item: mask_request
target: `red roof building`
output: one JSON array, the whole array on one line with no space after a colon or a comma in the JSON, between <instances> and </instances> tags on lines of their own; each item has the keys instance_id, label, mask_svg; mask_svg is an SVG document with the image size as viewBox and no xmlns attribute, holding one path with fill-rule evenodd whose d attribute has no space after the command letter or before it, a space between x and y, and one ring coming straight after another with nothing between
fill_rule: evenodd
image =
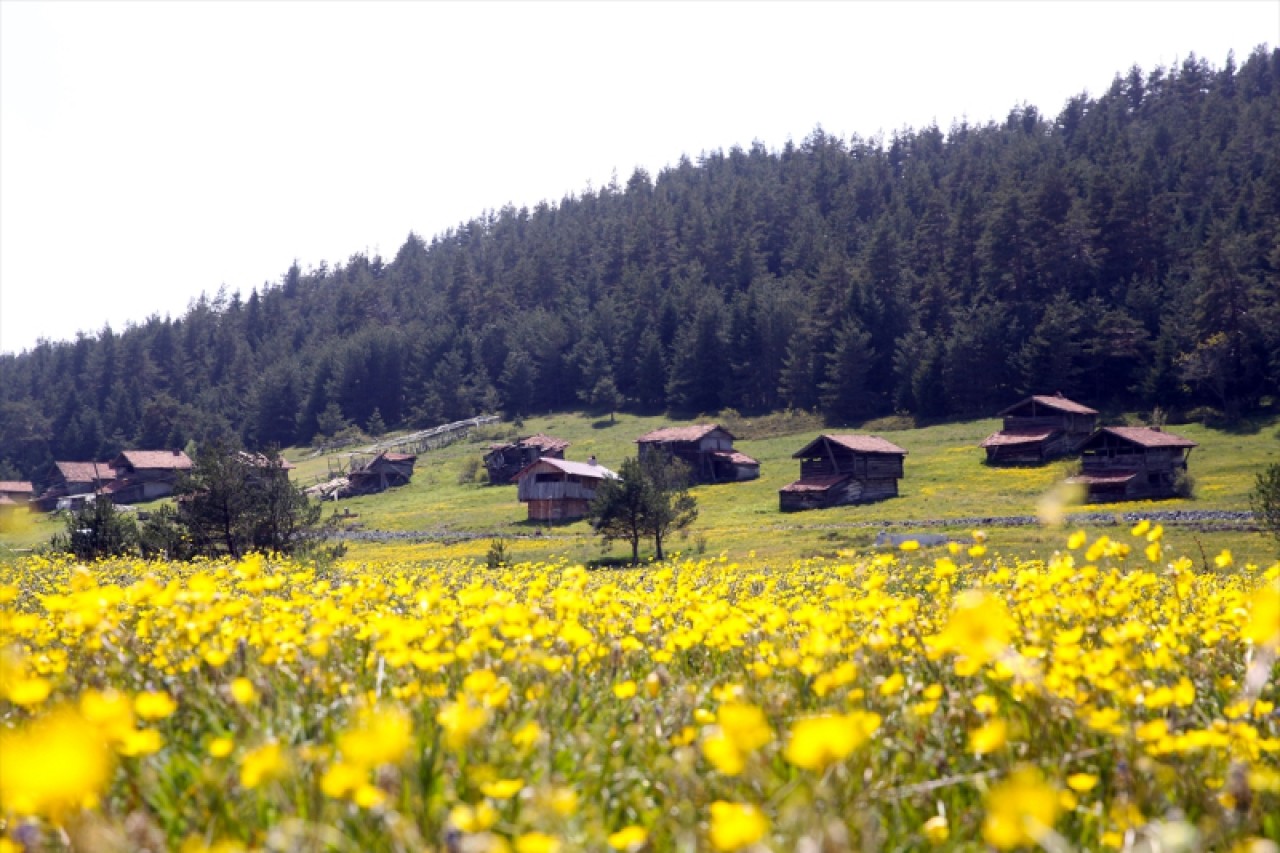
<instances>
[{"instance_id":1,"label":"red roof building","mask_svg":"<svg viewBox=\"0 0 1280 853\"><path fill-rule=\"evenodd\" d=\"M986 450L987 463L993 465L1039 465L1055 458L1072 455L1096 428L1098 411L1059 395L1034 395L999 413L1004 420L1002 429L986 438L979 446Z\"/></svg>"},{"instance_id":2,"label":"red roof building","mask_svg":"<svg viewBox=\"0 0 1280 853\"><path fill-rule=\"evenodd\" d=\"M1081 445L1081 472L1066 482L1085 486L1087 502L1094 503L1116 501L1168 498L1189 495L1187 472L1189 453L1198 443L1158 428L1140 427L1102 427Z\"/></svg>"},{"instance_id":3,"label":"red roof building","mask_svg":"<svg viewBox=\"0 0 1280 853\"><path fill-rule=\"evenodd\" d=\"M904 476L904 462L907 451L880 437L869 435L829 434L820 436L792 455L801 460L800 478L779 491L780 507L783 512L869 502L898 496L898 479Z\"/></svg>"},{"instance_id":4,"label":"red roof building","mask_svg":"<svg viewBox=\"0 0 1280 853\"><path fill-rule=\"evenodd\" d=\"M758 479L760 470L757 460L734 449L735 436L716 423L675 427L667 427L649 432L636 439L639 458L643 460L658 452L683 461L689 468L692 480L698 483L718 483Z\"/></svg>"}]
</instances>

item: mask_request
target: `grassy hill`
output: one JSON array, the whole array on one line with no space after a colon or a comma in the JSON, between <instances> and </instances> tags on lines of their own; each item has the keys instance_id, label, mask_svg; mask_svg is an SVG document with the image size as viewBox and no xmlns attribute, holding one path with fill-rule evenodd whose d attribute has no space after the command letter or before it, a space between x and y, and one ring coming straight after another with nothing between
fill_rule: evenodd
<instances>
[{"instance_id":1,"label":"grassy hill","mask_svg":"<svg viewBox=\"0 0 1280 853\"><path fill-rule=\"evenodd\" d=\"M762 461L760 480L695 488L700 517L691 530L673 543L673 550L744 557L750 552L780 561L870 548L880 525L909 520L956 519L953 533L970 534L962 519L1035 514L1042 501L1061 497L1060 484L1076 463L1065 459L1040 468L997 469L986 466L977 444L1000 424L995 418L909 429L890 419L856 430L876 433L909 451L899 498L872 504L784 514L779 511L777 490L798 476L798 463L790 455L824 428L806 415L775 415L760 419L734 419L725 424L740 437L738 448ZM547 528L529 523L514 486L489 486L478 480L460 481L460 476L495 440L542 431L571 441L566 457L581 460L594 453L602 465L615 469L635 451L635 437L674 420L618 414L614 423L576 413L529 419L518 429L508 422L475 432L469 440L420 455L412 484L389 492L337 502L333 508L355 516L347 522L354 529L401 532L406 539L380 542L351 541L350 557L410 560L444 555L483 557L493 537L503 537L516 559L565 557L578 562L623 555L624 545L604 551L585 521ZM1279 419L1271 418L1234 433L1194 424L1173 426L1170 430L1200 443L1189 459L1197 490L1193 499L1069 507L1069 511L1121 513L1183 509L1245 510L1256 470L1280 460ZM1228 547L1240 561L1268 562L1278 555L1275 541L1260 534L1226 531L1204 531L1169 525L1167 539L1176 552L1209 557ZM1025 556L1050 553L1063 542L1064 530L1042 527L993 527L988 531L993 550ZM0 549L31 548L61 528L55 518L37 517L0 538ZM301 447L285 454L298 465L295 478L306 485L324 479L341 455L317 456Z\"/></svg>"}]
</instances>

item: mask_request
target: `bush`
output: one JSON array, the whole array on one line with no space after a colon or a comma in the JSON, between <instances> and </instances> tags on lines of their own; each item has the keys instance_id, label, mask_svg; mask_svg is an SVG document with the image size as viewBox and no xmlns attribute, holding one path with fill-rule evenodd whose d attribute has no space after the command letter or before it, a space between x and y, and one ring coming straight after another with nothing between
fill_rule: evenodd
<instances>
[{"instance_id":1,"label":"bush","mask_svg":"<svg viewBox=\"0 0 1280 853\"><path fill-rule=\"evenodd\" d=\"M466 485L475 483L481 472L482 466L482 460L478 457L468 457L463 460L457 478L458 485Z\"/></svg>"},{"instance_id":2,"label":"bush","mask_svg":"<svg viewBox=\"0 0 1280 853\"><path fill-rule=\"evenodd\" d=\"M135 520L131 517L117 511L113 503L104 496L98 496L95 500L87 501L66 516L65 533L54 536L51 545L54 550L66 552L81 560L87 560L131 554L137 549L138 537Z\"/></svg>"}]
</instances>

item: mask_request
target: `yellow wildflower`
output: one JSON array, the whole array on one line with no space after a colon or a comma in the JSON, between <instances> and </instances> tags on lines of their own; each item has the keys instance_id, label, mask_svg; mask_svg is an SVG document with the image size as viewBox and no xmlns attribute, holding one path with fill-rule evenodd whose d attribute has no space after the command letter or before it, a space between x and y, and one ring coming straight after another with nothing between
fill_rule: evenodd
<instances>
[{"instance_id":1,"label":"yellow wildflower","mask_svg":"<svg viewBox=\"0 0 1280 853\"><path fill-rule=\"evenodd\" d=\"M265 744L247 753L241 760L240 775L240 784L247 789L257 788L265 782L280 778L286 774L288 767L287 758L280 744L273 741Z\"/></svg>"},{"instance_id":2,"label":"yellow wildflower","mask_svg":"<svg viewBox=\"0 0 1280 853\"><path fill-rule=\"evenodd\" d=\"M134 700L134 710L138 716L145 720L158 720L166 718L174 713L178 707L176 702L168 693L151 691L138 694Z\"/></svg>"},{"instance_id":3,"label":"yellow wildflower","mask_svg":"<svg viewBox=\"0 0 1280 853\"><path fill-rule=\"evenodd\" d=\"M985 798L986 815L982 827L983 837L990 844L1000 850L1009 850L1023 845L1034 846L1054 826L1060 805L1056 791L1046 783L1038 770L1027 766L1014 771L1008 779L992 788Z\"/></svg>"},{"instance_id":4,"label":"yellow wildflower","mask_svg":"<svg viewBox=\"0 0 1280 853\"><path fill-rule=\"evenodd\" d=\"M41 816L57 821L66 813L95 805L111 774L110 756L98 732L76 712L64 708L25 727L0 732L0 801L9 813L21 816Z\"/></svg>"},{"instance_id":5,"label":"yellow wildflower","mask_svg":"<svg viewBox=\"0 0 1280 853\"><path fill-rule=\"evenodd\" d=\"M240 705L249 705L255 702L257 698L257 691L253 684L249 679L241 677L233 680L230 685L230 692L234 701Z\"/></svg>"},{"instance_id":6,"label":"yellow wildflower","mask_svg":"<svg viewBox=\"0 0 1280 853\"><path fill-rule=\"evenodd\" d=\"M633 851L643 846L648 840L648 832L642 827L635 825L630 825L609 835L607 840L610 847L615 850L624 851Z\"/></svg>"},{"instance_id":7,"label":"yellow wildflower","mask_svg":"<svg viewBox=\"0 0 1280 853\"><path fill-rule=\"evenodd\" d=\"M844 715L824 715L797 720L792 726L784 755L790 763L806 769L821 771L831 764L845 758L860 746L868 742L880 725L881 719L878 714L859 711L854 711Z\"/></svg>"},{"instance_id":8,"label":"yellow wildflower","mask_svg":"<svg viewBox=\"0 0 1280 853\"><path fill-rule=\"evenodd\" d=\"M716 801L711 804L710 840L713 848L718 851L735 851L756 843L765 836L769 827L767 819L754 805Z\"/></svg>"},{"instance_id":9,"label":"yellow wildflower","mask_svg":"<svg viewBox=\"0 0 1280 853\"><path fill-rule=\"evenodd\" d=\"M976 729L970 731L968 737L969 751L975 754L984 755L992 753L1006 744L1007 734L1007 725L1003 720L993 719Z\"/></svg>"}]
</instances>

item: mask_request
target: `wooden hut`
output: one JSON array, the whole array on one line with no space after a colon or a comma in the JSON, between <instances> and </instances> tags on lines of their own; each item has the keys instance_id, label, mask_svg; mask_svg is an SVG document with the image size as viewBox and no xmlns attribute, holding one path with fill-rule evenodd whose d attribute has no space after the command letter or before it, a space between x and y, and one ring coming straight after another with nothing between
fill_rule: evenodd
<instances>
[{"instance_id":1,"label":"wooden hut","mask_svg":"<svg viewBox=\"0 0 1280 853\"><path fill-rule=\"evenodd\" d=\"M67 505L66 498L96 494L102 491L115 480L116 474L109 462L99 462L57 461L45 482L44 487L39 496L34 502L34 509L47 512L57 509L60 501Z\"/></svg>"},{"instance_id":2,"label":"wooden hut","mask_svg":"<svg viewBox=\"0 0 1280 853\"><path fill-rule=\"evenodd\" d=\"M1035 465L1042 464L1052 459L1073 454L1094 432L1097 426L1097 411L1058 394L1053 396L1033 395L998 414L1004 419L1002 429L986 438L980 445L987 452L987 463L993 465Z\"/></svg>"},{"instance_id":3,"label":"wooden hut","mask_svg":"<svg viewBox=\"0 0 1280 853\"><path fill-rule=\"evenodd\" d=\"M1157 428L1139 427L1102 427L1081 445L1081 473L1068 479L1067 482L1086 486L1086 499L1089 503L1174 497L1178 496L1179 484L1186 471L1189 453L1198 443Z\"/></svg>"},{"instance_id":4,"label":"wooden hut","mask_svg":"<svg viewBox=\"0 0 1280 853\"><path fill-rule=\"evenodd\" d=\"M594 462L579 462L553 458L541 458L528 465L516 475L518 501L528 503L528 520L533 521L566 521L585 517L599 484L606 479L617 479L616 473Z\"/></svg>"},{"instance_id":5,"label":"wooden hut","mask_svg":"<svg viewBox=\"0 0 1280 853\"><path fill-rule=\"evenodd\" d=\"M571 443L567 441L542 434L535 434L511 443L491 443L489 452L484 456L483 461L488 473L490 484L495 485L513 483L515 475L529 465L541 458L552 458L563 459L565 450Z\"/></svg>"},{"instance_id":6,"label":"wooden hut","mask_svg":"<svg viewBox=\"0 0 1280 853\"><path fill-rule=\"evenodd\" d=\"M693 481L699 483L720 483L755 479L759 477L760 467L758 460L733 449L735 437L727 430L714 423L680 427L667 427L652 431L636 439L639 459L643 461L653 453L664 453L685 463L689 467Z\"/></svg>"},{"instance_id":7,"label":"wooden hut","mask_svg":"<svg viewBox=\"0 0 1280 853\"><path fill-rule=\"evenodd\" d=\"M376 455L366 463L350 471L347 477L349 484L342 497L370 494L381 492L387 489L408 484L411 480L416 462L416 455L385 451Z\"/></svg>"},{"instance_id":8,"label":"wooden hut","mask_svg":"<svg viewBox=\"0 0 1280 853\"><path fill-rule=\"evenodd\" d=\"M191 459L181 450L125 450L110 463L115 473L115 480L106 490L115 504L130 504L153 500L172 495L176 487L178 476L193 467Z\"/></svg>"},{"instance_id":9,"label":"wooden hut","mask_svg":"<svg viewBox=\"0 0 1280 853\"><path fill-rule=\"evenodd\" d=\"M0 496L8 499L16 506L26 506L35 499L34 486L30 481L0 481Z\"/></svg>"},{"instance_id":10,"label":"wooden hut","mask_svg":"<svg viewBox=\"0 0 1280 853\"><path fill-rule=\"evenodd\" d=\"M784 511L800 510L869 502L898 496L897 481L903 477L906 451L884 439L869 435L821 435L792 456L801 460L800 478L780 490L780 508Z\"/></svg>"}]
</instances>

